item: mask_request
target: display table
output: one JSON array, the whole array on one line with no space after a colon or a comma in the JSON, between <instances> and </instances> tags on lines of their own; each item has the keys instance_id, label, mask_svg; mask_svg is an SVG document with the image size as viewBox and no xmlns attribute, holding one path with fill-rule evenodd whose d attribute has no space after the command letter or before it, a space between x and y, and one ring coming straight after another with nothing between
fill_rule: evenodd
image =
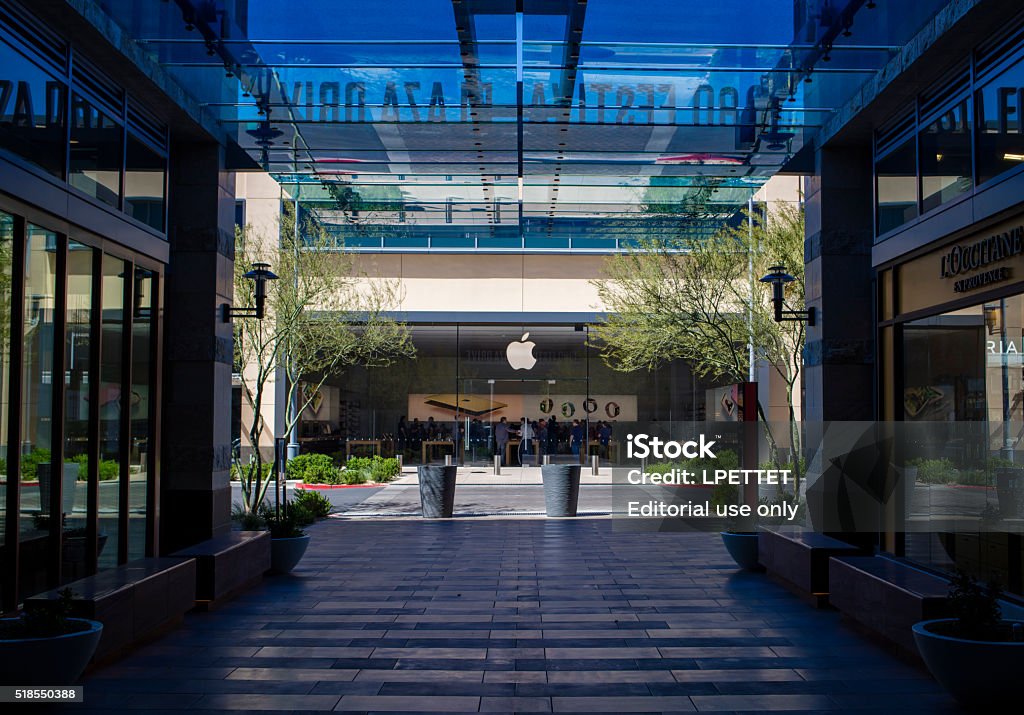
<instances>
[{"instance_id":1,"label":"display table","mask_svg":"<svg viewBox=\"0 0 1024 715\"><path fill-rule=\"evenodd\" d=\"M428 440L422 442L422 464L429 464L428 457L432 459L436 448L445 446L451 448L454 457L454 442L450 440Z\"/></svg>"},{"instance_id":2,"label":"display table","mask_svg":"<svg viewBox=\"0 0 1024 715\"><path fill-rule=\"evenodd\" d=\"M351 457L352 447L371 447L375 456L381 456L381 440L348 440L346 443L346 458Z\"/></svg>"},{"instance_id":3,"label":"display table","mask_svg":"<svg viewBox=\"0 0 1024 715\"><path fill-rule=\"evenodd\" d=\"M608 455L606 458L615 464L619 464L619 442L613 441L608 442ZM588 454L594 454L595 447L598 453L600 452L601 442L598 440L590 440L588 443Z\"/></svg>"},{"instance_id":4,"label":"display table","mask_svg":"<svg viewBox=\"0 0 1024 715\"><path fill-rule=\"evenodd\" d=\"M521 440L517 439L510 439L506 445L504 457L505 457L504 465L511 465L511 456L513 452L518 453ZM540 465L540 444L538 440L534 439L532 442L535 460L535 464Z\"/></svg>"}]
</instances>

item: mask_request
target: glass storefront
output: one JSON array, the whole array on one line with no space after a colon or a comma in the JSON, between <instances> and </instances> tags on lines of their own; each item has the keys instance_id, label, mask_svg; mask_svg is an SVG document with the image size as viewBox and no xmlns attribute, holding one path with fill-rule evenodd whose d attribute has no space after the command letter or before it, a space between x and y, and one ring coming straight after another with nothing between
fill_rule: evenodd
<instances>
[{"instance_id":1,"label":"glass storefront","mask_svg":"<svg viewBox=\"0 0 1024 715\"><path fill-rule=\"evenodd\" d=\"M64 58L62 66L55 66L52 55L39 56L31 41L0 23L0 148L52 175L92 199L123 213L162 233L165 228L168 129L147 117L123 90L98 73L72 49L62 45L54 54Z\"/></svg>"},{"instance_id":2,"label":"glass storefront","mask_svg":"<svg viewBox=\"0 0 1024 715\"><path fill-rule=\"evenodd\" d=\"M588 331L585 325L451 325L411 325L416 357L384 368L353 368L339 378L328 380L303 414L298 431L303 451L333 454L340 458L379 450L386 456L402 453L407 464L440 462L453 453L460 464L484 466L500 456L504 464L537 464L546 456L553 461L573 461L591 452L613 462L621 461L620 445L635 423L703 421L709 384L694 377L685 364L672 363L653 371L622 373L605 366L596 347L588 346ZM529 424L524 434L522 423L524 417Z\"/></svg>"},{"instance_id":3,"label":"glass storefront","mask_svg":"<svg viewBox=\"0 0 1024 715\"><path fill-rule=\"evenodd\" d=\"M147 507L151 487L148 444L151 440L155 359L154 312L158 273L136 264L129 253L119 257L102 251L93 236L67 236L0 210L0 279L6 287L0 293L0 350L0 518L0 591L6 611L25 597L150 553L151 512ZM9 570L17 562L18 574Z\"/></svg>"},{"instance_id":4,"label":"glass storefront","mask_svg":"<svg viewBox=\"0 0 1024 715\"><path fill-rule=\"evenodd\" d=\"M890 549L924 566L947 572L962 569L984 580L997 580L1009 593L1024 594L1024 556L1019 525L1024 512L1024 291L1014 279L1024 275L1023 227L1018 216L881 272L882 316L880 323L882 419L898 421L903 436L901 461L906 488L900 517L888 523Z\"/></svg>"}]
</instances>

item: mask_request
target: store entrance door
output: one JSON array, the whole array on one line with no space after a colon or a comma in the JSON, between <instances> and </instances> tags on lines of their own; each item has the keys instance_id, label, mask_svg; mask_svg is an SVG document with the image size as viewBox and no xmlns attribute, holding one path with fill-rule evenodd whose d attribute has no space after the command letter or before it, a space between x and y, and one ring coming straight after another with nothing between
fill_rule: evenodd
<instances>
[{"instance_id":1,"label":"store entrance door","mask_svg":"<svg viewBox=\"0 0 1024 715\"><path fill-rule=\"evenodd\" d=\"M496 456L500 457L502 466L511 468L538 467L547 460L551 463L580 463L580 453L586 454L590 429L589 418L595 408L589 394L589 381L585 378L551 379L467 378L461 380L456 418L463 438L461 461L465 466L493 467Z\"/></svg>"}]
</instances>

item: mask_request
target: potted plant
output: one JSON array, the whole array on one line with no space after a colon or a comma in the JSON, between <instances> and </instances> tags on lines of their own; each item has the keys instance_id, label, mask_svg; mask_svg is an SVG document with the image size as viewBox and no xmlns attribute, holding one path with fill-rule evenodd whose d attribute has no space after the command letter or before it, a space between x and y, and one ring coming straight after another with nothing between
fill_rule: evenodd
<instances>
[{"instance_id":1,"label":"potted plant","mask_svg":"<svg viewBox=\"0 0 1024 715\"><path fill-rule=\"evenodd\" d=\"M759 536L753 519L740 520L733 518L728 520L726 530L719 532L724 546L737 565L746 570L758 570L762 569L758 559L759 549ZM716 486L712 492L711 503L716 506L737 504L739 499L739 489L734 485L723 483Z\"/></svg>"},{"instance_id":2,"label":"potted plant","mask_svg":"<svg viewBox=\"0 0 1024 715\"><path fill-rule=\"evenodd\" d=\"M581 466L572 464L543 464L541 470L545 500L546 512L547 517L575 517L577 513L579 495Z\"/></svg>"},{"instance_id":3,"label":"potted plant","mask_svg":"<svg viewBox=\"0 0 1024 715\"><path fill-rule=\"evenodd\" d=\"M32 608L17 618L0 619L0 682L13 685L67 685L77 681L92 657L101 638L103 625L96 621L70 617L74 595L69 587L59 592L57 598Z\"/></svg>"},{"instance_id":4,"label":"potted plant","mask_svg":"<svg viewBox=\"0 0 1024 715\"><path fill-rule=\"evenodd\" d=\"M1024 672L1024 622L1003 620L999 603L1000 589L996 584L981 585L966 573L958 571L952 582L948 602L954 617L920 622L913 626L914 639L921 656L932 675L961 703L972 707L979 706L989 707L1019 701L1016 679Z\"/></svg>"},{"instance_id":5,"label":"potted plant","mask_svg":"<svg viewBox=\"0 0 1024 715\"><path fill-rule=\"evenodd\" d=\"M423 518L449 518L453 517L457 470L457 466L422 465L418 467L418 477L422 514Z\"/></svg>"},{"instance_id":6,"label":"potted plant","mask_svg":"<svg viewBox=\"0 0 1024 715\"><path fill-rule=\"evenodd\" d=\"M262 515L267 528L271 534L271 571L275 573L290 573L306 553L311 537L301 528L313 522L313 517L303 506L285 500L278 511L267 507Z\"/></svg>"}]
</instances>

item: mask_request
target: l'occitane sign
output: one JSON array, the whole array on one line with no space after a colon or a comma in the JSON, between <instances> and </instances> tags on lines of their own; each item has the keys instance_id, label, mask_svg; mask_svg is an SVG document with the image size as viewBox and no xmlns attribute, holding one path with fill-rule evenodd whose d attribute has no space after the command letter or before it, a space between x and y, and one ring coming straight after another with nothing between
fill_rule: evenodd
<instances>
[{"instance_id":1,"label":"l'occitane sign","mask_svg":"<svg viewBox=\"0 0 1024 715\"><path fill-rule=\"evenodd\" d=\"M1024 280L1024 222L1019 217L902 264L898 269L899 291L898 309L901 314L933 307L964 297L964 294L994 287L998 284Z\"/></svg>"}]
</instances>

